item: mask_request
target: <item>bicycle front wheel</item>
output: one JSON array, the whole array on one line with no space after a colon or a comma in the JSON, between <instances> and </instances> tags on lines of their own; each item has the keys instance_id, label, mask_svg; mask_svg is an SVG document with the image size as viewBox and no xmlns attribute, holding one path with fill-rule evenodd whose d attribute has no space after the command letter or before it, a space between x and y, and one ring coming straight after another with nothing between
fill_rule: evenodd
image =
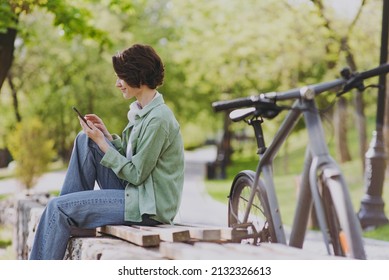
<instances>
[{"instance_id":1,"label":"bicycle front wheel","mask_svg":"<svg viewBox=\"0 0 389 280\"><path fill-rule=\"evenodd\" d=\"M249 205L250 196L254 185L255 172L251 171L241 171L234 179L231 189L229 199L229 204L228 211L229 209L228 223L230 227L238 227L244 225L250 225L247 229L249 238L245 239L245 242L249 243L270 242L277 242L275 234L273 222L268 210L269 206L266 193L265 191L261 191L260 187L256 188L254 198L252 204ZM246 210L250 212L246 220L245 216Z\"/></svg>"},{"instance_id":2,"label":"bicycle front wheel","mask_svg":"<svg viewBox=\"0 0 389 280\"><path fill-rule=\"evenodd\" d=\"M345 186L337 175L334 175L331 169L325 169L322 174L321 186L323 203L323 207L325 214L328 230L329 240L332 245L333 253L334 255L351 257L358 259L366 259L365 251L363 246L362 233L361 227L354 211L352 205L348 192Z\"/></svg>"}]
</instances>

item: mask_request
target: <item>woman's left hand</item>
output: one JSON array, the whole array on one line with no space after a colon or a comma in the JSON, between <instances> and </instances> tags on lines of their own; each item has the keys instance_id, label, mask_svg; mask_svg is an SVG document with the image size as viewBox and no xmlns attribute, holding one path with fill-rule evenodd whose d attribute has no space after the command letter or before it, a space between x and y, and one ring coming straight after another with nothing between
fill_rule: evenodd
<instances>
[{"instance_id":1,"label":"woman's left hand","mask_svg":"<svg viewBox=\"0 0 389 280\"><path fill-rule=\"evenodd\" d=\"M95 142L104 153L108 150L109 146L102 131L94 125L92 121L87 120L87 124L82 120L78 117L83 130L86 135Z\"/></svg>"}]
</instances>

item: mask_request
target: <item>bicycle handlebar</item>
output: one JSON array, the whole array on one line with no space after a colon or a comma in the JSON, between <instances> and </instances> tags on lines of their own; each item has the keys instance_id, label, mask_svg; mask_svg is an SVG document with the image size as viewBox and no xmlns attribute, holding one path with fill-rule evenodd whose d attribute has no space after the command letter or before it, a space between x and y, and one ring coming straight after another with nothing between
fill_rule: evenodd
<instances>
[{"instance_id":1,"label":"bicycle handlebar","mask_svg":"<svg viewBox=\"0 0 389 280\"><path fill-rule=\"evenodd\" d=\"M320 83L282 92L272 92L241 98L225 101L217 101L212 103L215 112L232 109L236 109L244 107L255 106L265 108L274 109L274 102L278 100L285 100L302 98L313 99L314 96L326 91L342 86L344 86L340 93L341 94L345 93L354 88L359 88L364 80L372 77L381 75L389 72L389 64L386 63L372 69L359 73L351 73L348 71L342 71L342 78L327 82Z\"/></svg>"},{"instance_id":2,"label":"bicycle handlebar","mask_svg":"<svg viewBox=\"0 0 389 280\"><path fill-rule=\"evenodd\" d=\"M260 96L262 95L255 95L247 97L231 100L223 101L217 101L212 103L212 106L216 112L231 109L253 106L255 104L259 104L263 102L265 100Z\"/></svg>"}]
</instances>

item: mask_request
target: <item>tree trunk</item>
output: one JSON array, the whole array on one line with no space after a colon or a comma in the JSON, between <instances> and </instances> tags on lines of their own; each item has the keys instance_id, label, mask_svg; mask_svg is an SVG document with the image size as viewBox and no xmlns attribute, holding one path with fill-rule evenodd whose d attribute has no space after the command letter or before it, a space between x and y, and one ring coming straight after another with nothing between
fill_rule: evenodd
<instances>
[{"instance_id":1,"label":"tree trunk","mask_svg":"<svg viewBox=\"0 0 389 280\"><path fill-rule=\"evenodd\" d=\"M362 166L362 170L364 171L365 165L365 155L368 146L367 142L366 127L366 119L364 109L364 104L362 92L356 89L352 94L354 94L354 101L355 109L356 123L359 141L359 155L361 159ZM341 50L346 53L346 60L352 72L356 72L357 68L354 56L349 45L347 36L341 39Z\"/></svg>"},{"instance_id":2,"label":"tree trunk","mask_svg":"<svg viewBox=\"0 0 389 280\"><path fill-rule=\"evenodd\" d=\"M347 120L347 103L344 98L340 97L338 102L336 108L334 115L335 131L336 136L337 134L336 141L336 145L338 157L340 162L346 162L351 160L351 157L347 143L348 143L347 138L347 122L344 120Z\"/></svg>"},{"instance_id":3,"label":"tree trunk","mask_svg":"<svg viewBox=\"0 0 389 280\"><path fill-rule=\"evenodd\" d=\"M0 33L0 91L12 65L13 60L14 48L14 44L16 37L17 32L16 29L14 29L8 28L6 33Z\"/></svg>"},{"instance_id":4,"label":"tree trunk","mask_svg":"<svg viewBox=\"0 0 389 280\"><path fill-rule=\"evenodd\" d=\"M21 118L22 119L20 114L18 98L17 94L17 90L13 82L13 80L11 72L9 72L8 77L8 83L9 83L12 94L14 111L16 120L18 123L21 122Z\"/></svg>"}]
</instances>

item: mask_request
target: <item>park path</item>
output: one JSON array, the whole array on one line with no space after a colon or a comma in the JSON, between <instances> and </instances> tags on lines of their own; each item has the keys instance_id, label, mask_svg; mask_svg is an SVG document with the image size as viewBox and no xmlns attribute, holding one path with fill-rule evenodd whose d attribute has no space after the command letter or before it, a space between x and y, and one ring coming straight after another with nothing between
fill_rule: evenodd
<instances>
[{"instance_id":1,"label":"park path","mask_svg":"<svg viewBox=\"0 0 389 280\"><path fill-rule=\"evenodd\" d=\"M215 159L216 155L216 150L212 147L207 147L193 151L189 151L185 153L185 180L182 200L180 209L174 222L187 224L185 223L204 225L227 226L227 206L224 204L213 199L207 194L204 181L206 174L206 163ZM59 190L63 182L66 171L54 171L46 174L42 176L37 184L33 189L37 192L46 192L55 190ZM377 260L389 260L389 242L370 239L364 239L368 259ZM304 250L323 255L327 255L322 241L322 237L320 232L308 231L304 244ZM10 178L0 180L0 195L5 194L9 194L22 192L23 188L16 179ZM286 228L286 234L288 235L288 228Z\"/></svg>"}]
</instances>

